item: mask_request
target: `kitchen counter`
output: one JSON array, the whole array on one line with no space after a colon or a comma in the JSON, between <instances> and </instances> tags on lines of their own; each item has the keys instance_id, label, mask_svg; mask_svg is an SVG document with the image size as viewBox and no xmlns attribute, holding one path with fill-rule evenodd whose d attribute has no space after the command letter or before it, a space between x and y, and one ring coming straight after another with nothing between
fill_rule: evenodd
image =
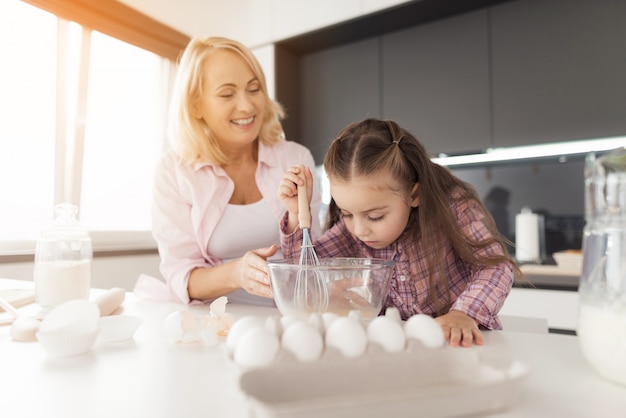
<instances>
[{"instance_id":1,"label":"kitchen counter","mask_svg":"<svg viewBox=\"0 0 626 418\"><path fill-rule=\"evenodd\" d=\"M521 279L517 279L515 283L515 287L535 287L539 289L554 290L562 290L577 291L580 280L581 272L577 270L567 269L553 265L523 264L520 268L525 277Z\"/></svg>"},{"instance_id":2,"label":"kitchen counter","mask_svg":"<svg viewBox=\"0 0 626 418\"><path fill-rule=\"evenodd\" d=\"M129 292L123 306L123 313L140 316L144 321L131 341L96 345L89 353L73 357L57 359L48 358L39 343L20 343L9 339L9 326L0 326L0 414L14 418L57 417L61 418L190 417L250 417L246 398L239 388L236 369L225 357L220 346L210 347L199 344L171 344L165 341L162 331L163 320L172 312L182 309L189 309L197 313L208 313L209 306L184 306L179 304L140 301ZM609 382L598 376L584 359L575 336L494 331L485 333L485 345L510 350L515 357L529 366L531 372L521 383L518 400L509 410L493 415L497 417L623 417L626 410L626 388ZM266 317L279 315L275 308L228 304L226 309L237 318L247 315ZM0 279L0 288L27 286L28 282ZM26 313L32 306L19 309Z\"/></svg>"}]
</instances>

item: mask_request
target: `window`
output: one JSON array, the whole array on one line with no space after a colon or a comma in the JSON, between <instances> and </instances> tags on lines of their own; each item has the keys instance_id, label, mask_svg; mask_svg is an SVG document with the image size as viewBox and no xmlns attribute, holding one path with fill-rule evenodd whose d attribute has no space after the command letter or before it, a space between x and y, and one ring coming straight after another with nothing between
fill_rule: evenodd
<instances>
[{"instance_id":1,"label":"window","mask_svg":"<svg viewBox=\"0 0 626 418\"><path fill-rule=\"evenodd\" d=\"M85 27L23 2L0 2L0 50L4 53L0 65L0 176L0 253L32 252L40 230L52 221L54 205L65 201L78 204L80 220L91 230L95 248L99 248L98 237L107 238L107 249L152 244L150 236L150 200L153 165L165 147L165 124L169 85L176 69L171 50L158 55L159 48L137 46ZM181 51L188 39L183 36L176 39ZM56 3L85 3L80 0Z\"/></svg>"}]
</instances>

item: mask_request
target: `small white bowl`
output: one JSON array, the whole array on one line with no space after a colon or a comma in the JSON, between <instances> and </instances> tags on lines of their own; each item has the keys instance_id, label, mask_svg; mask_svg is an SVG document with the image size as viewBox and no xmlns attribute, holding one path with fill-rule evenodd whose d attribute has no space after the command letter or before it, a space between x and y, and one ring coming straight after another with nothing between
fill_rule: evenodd
<instances>
[{"instance_id":1,"label":"small white bowl","mask_svg":"<svg viewBox=\"0 0 626 418\"><path fill-rule=\"evenodd\" d=\"M47 353L53 357L67 357L85 353L91 349L99 333L98 322L100 315L98 306L94 303L78 299L69 301L57 306L43 318L37 334L37 338Z\"/></svg>"},{"instance_id":2,"label":"small white bowl","mask_svg":"<svg viewBox=\"0 0 626 418\"><path fill-rule=\"evenodd\" d=\"M582 263L583 259L582 254L578 252L566 251L552 253L558 267L563 269L577 271L582 271Z\"/></svg>"},{"instance_id":3,"label":"small white bowl","mask_svg":"<svg viewBox=\"0 0 626 418\"><path fill-rule=\"evenodd\" d=\"M46 334L57 333L64 333L68 335L72 335L89 333L97 329L100 312L98 307L95 303L85 300L77 299L66 302L55 307L48 313L45 316L41 323L40 332L45 332Z\"/></svg>"},{"instance_id":4,"label":"small white bowl","mask_svg":"<svg viewBox=\"0 0 626 418\"><path fill-rule=\"evenodd\" d=\"M67 357L82 354L88 352L94 344L100 330L96 329L89 332L76 334L72 335L64 332L43 332L41 331L37 333L37 338L48 355L52 357Z\"/></svg>"},{"instance_id":5,"label":"small white bowl","mask_svg":"<svg viewBox=\"0 0 626 418\"><path fill-rule=\"evenodd\" d=\"M99 325L100 333L98 337L98 341L107 343L112 342L117 342L127 340L133 338L134 334L141 323L142 319L136 316L124 315L113 315L111 316L104 316L99 319Z\"/></svg>"}]
</instances>

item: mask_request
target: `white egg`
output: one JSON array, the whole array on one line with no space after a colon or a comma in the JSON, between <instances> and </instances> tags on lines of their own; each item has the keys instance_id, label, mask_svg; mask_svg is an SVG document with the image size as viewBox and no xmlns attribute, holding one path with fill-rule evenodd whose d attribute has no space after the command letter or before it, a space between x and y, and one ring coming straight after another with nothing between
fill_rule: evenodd
<instances>
[{"instance_id":1,"label":"white egg","mask_svg":"<svg viewBox=\"0 0 626 418\"><path fill-rule=\"evenodd\" d=\"M258 317L250 316L244 316L233 323L230 329L226 338L226 346L230 354L234 353L235 350L242 335L246 333L249 329L256 328L264 328L264 320Z\"/></svg>"},{"instance_id":2,"label":"white egg","mask_svg":"<svg viewBox=\"0 0 626 418\"><path fill-rule=\"evenodd\" d=\"M200 340L200 329L197 318L192 312L181 310L169 314L164 321L163 328L164 335L167 341L171 343L188 343L195 342Z\"/></svg>"},{"instance_id":3,"label":"white egg","mask_svg":"<svg viewBox=\"0 0 626 418\"><path fill-rule=\"evenodd\" d=\"M284 330L288 328L291 324L304 321L302 317L294 315L284 315L280 317L280 322L282 326L282 330Z\"/></svg>"},{"instance_id":4,"label":"white egg","mask_svg":"<svg viewBox=\"0 0 626 418\"><path fill-rule=\"evenodd\" d=\"M276 316L271 316L266 319L265 324L265 328L271 331L279 338L280 338L283 332L283 326L280 320L280 317Z\"/></svg>"},{"instance_id":5,"label":"white egg","mask_svg":"<svg viewBox=\"0 0 626 418\"><path fill-rule=\"evenodd\" d=\"M321 356L324 346L324 342L321 334L314 326L306 322L300 322L290 325L283 333L281 343L283 349L290 352L301 362L310 362L318 360Z\"/></svg>"},{"instance_id":6,"label":"white egg","mask_svg":"<svg viewBox=\"0 0 626 418\"><path fill-rule=\"evenodd\" d=\"M233 360L239 365L246 368L251 368L264 367L270 365L274 360L280 348L280 343L277 336L271 331L261 326L250 328L241 335L234 351Z\"/></svg>"},{"instance_id":7,"label":"white egg","mask_svg":"<svg viewBox=\"0 0 626 418\"><path fill-rule=\"evenodd\" d=\"M367 334L370 342L374 342L382 346L385 351L392 353L396 353L402 351L405 347L406 339L404 329L400 323L388 316L378 316L371 321L367 326Z\"/></svg>"},{"instance_id":8,"label":"white egg","mask_svg":"<svg viewBox=\"0 0 626 418\"><path fill-rule=\"evenodd\" d=\"M325 330L328 330L330 326L335 320L339 318L339 315L335 313L331 312L325 312L321 314L322 316L323 325Z\"/></svg>"},{"instance_id":9,"label":"white egg","mask_svg":"<svg viewBox=\"0 0 626 418\"><path fill-rule=\"evenodd\" d=\"M419 340L425 347L432 348L438 348L443 346L445 342L444 336L441 327L434 318L424 314L417 314L410 317L405 323L404 327L407 338Z\"/></svg>"},{"instance_id":10,"label":"white egg","mask_svg":"<svg viewBox=\"0 0 626 418\"><path fill-rule=\"evenodd\" d=\"M325 337L325 342L327 347L333 347L346 357L358 357L364 354L366 350L368 340L367 335L362 325L357 321L348 317L339 317L332 322L327 330Z\"/></svg>"},{"instance_id":11,"label":"white egg","mask_svg":"<svg viewBox=\"0 0 626 418\"><path fill-rule=\"evenodd\" d=\"M403 323L399 309L395 307L389 307L387 308L386 309L385 316L394 320L400 324L402 324Z\"/></svg>"},{"instance_id":12,"label":"white egg","mask_svg":"<svg viewBox=\"0 0 626 418\"><path fill-rule=\"evenodd\" d=\"M308 322L310 324L321 334L323 335L325 332L326 327L325 329L324 321L322 317L322 314L318 312L314 312L309 315Z\"/></svg>"},{"instance_id":13,"label":"white egg","mask_svg":"<svg viewBox=\"0 0 626 418\"><path fill-rule=\"evenodd\" d=\"M362 315L361 311L357 310L350 310L347 316L357 321L361 321L362 319Z\"/></svg>"}]
</instances>

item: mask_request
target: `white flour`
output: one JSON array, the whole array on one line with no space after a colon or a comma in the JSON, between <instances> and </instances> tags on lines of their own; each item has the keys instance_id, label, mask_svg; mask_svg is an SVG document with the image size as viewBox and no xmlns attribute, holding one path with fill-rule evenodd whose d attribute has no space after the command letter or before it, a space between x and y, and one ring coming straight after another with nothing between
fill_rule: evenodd
<instances>
[{"instance_id":1,"label":"white flour","mask_svg":"<svg viewBox=\"0 0 626 418\"><path fill-rule=\"evenodd\" d=\"M626 385L626 306L619 309L610 309L590 304L581 304L579 314L577 334L579 338L582 350L587 359L600 374L609 380Z\"/></svg>"},{"instance_id":2,"label":"white flour","mask_svg":"<svg viewBox=\"0 0 626 418\"><path fill-rule=\"evenodd\" d=\"M91 286L91 260L82 260L78 261L64 260L35 263L34 274L35 297L38 304L43 307L52 307L73 299L88 299Z\"/></svg>"}]
</instances>

